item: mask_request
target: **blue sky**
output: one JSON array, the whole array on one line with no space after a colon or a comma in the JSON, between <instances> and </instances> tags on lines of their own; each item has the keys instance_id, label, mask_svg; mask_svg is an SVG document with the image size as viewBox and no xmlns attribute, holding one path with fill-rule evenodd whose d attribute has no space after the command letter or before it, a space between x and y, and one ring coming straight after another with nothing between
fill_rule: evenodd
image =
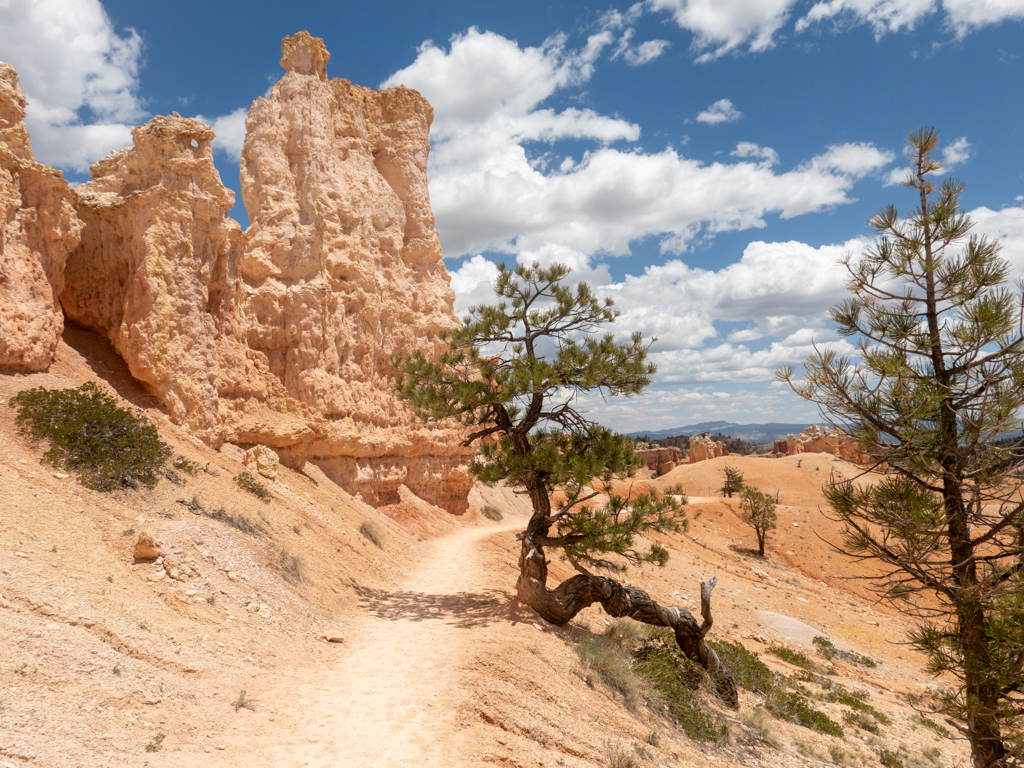
<instances>
[{"instance_id":1,"label":"blue sky","mask_svg":"<svg viewBox=\"0 0 1024 768\"><path fill-rule=\"evenodd\" d=\"M845 296L839 256L862 248L870 235L864 221L882 204L913 205L911 193L892 183L904 167L903 138L921 125L938 126L950 171L968 182L963 201L981 231L1000 240L1019 277L1024 268L1024 0L650 0L635 4L536 3L142 2L83 0L0 0L0 58L18 68L30 104L28 121L37 158L84 182L89 164L130 142L130 128L156 114L200 115L218 130L216 161L226 184L238 191L238 160L247 108L280 77L279 39L302 28L323 39L332 55L327 73L373 87L402 83L420 90L435 107L429 175L433 207L460 309L487 299L496 261L561 261L616 301L623 314L615 330L659 336L652 352L660 372L648 395L625 402L590 400L593 415L620 430L660 429L702 421L812 421L816 411L770 380L772 369L804 359L814 343L847 349L825 322L827 308ZM247 222L240 202L233 215Z\"/></svg>"}]
</instances>

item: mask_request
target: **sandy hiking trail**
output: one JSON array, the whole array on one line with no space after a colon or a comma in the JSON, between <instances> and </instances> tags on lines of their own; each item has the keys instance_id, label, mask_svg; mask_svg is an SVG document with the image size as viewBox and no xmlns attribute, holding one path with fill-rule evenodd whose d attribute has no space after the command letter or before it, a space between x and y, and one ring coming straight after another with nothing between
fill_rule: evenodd
<instances>
[{"instance_id":1,"label":"sandy hiking trail","mask_svg":"<svg viewBox=\"0 0 1024 768\"><path fill-rule=\"evenodd\" d=\"M496 526L462 528L430 544L421 562L397 590L360 590L360 612L343 628L346 644L325 667L260 695L261 708L273 708L275 715L266 732L248 735L254 750L268 766L410 766L443 765L458 761L458 729L454 721L460 675L471 644L479 641L479 628L509 613L508 595L491 588L478 546L483 540L523 526L521 520L506 521Z\"/></svg>"}]
</instances>

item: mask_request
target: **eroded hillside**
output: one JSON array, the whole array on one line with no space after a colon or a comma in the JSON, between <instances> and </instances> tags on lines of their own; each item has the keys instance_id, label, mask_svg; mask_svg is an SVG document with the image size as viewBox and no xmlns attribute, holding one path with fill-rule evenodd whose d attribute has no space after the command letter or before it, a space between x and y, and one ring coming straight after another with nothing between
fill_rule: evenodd
<instances>
[{"instance_id":1,"label":"eroded hillside","mask_svg":"<svg viewBox=\"0 0 1024 768\"><path fill-rule=\"evenodd\" d=\"M775 671L792 677L803 671L766 650L786 646L827 667L811 640L816 635L879 663L874 669L838 658L828 683L855 692L892 722L843 720L850 707L820 699L827 691L813 682L803 683L819 709L844 728L844 738L825 735L766 715L764 694L742 689L740 711L729 711L702 694L703 705L728 732L721 744L693 742L655 706L627 701L580 660L577 644L604 632L611 623L598 609L588 609L567 627L550 627L514 601L516 533L526 518L521 499L498 489L475 488L467 513L452 517L410 495L383 513L355 499L308 463L302 472L282 467L266 504L232 482L244 468L237 450L214 451L175 426L133 380L106 340L70 325L49 373L0 377L0 487L0 633L7 649L0 664L0 763L6 766L235 765L255 762L274 766L481 765L670 765L706 761L729 765L878 764L884 749L911 765L955 765L967 755L962 745L925 726L905 697L929 691L919 657L897 643L908 627L903 617L871 601L856 566L829 552L821 540L835 533L819 512L821 479L830 472L851 472L852 466L825 454L778 458L725 457L678 467L651 485L682 483L699 515L686 535L662 540L674 554L666 568L626 575L662 602L697 610L699 581L717 573L714 638L741 641ZM26 387L75 387L92 380L125 402L142 408L175 452L203 469L161 481L154 490L96 494L41 460L43 449L15 430L9 398ZM754 536L739 521L738 502L716 495L726 461L741 469L750 485L782 494L779 525L764 561L749 552ZM163 559L135 564L134 549L142 533L154 536ZM500 522L480 515L485 505L501 510ZM552 563L555 578L571 575L566 563ZM378 548L360 528L381 538Z\"/></svg>"}]
</instances>

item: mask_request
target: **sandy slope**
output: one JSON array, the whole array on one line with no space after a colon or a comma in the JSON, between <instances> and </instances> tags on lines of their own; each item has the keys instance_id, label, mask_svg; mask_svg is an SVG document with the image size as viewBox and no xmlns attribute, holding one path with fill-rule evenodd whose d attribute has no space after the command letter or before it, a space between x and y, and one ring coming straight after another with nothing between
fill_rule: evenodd
<instances>
[{"instance_id":1,"label":"sandy slope","mask_svg":"<svg viewBox=\"0 0 1024 768\"><path fill-rule=\"evenodd\" d=\"M428 545L412 573L392 590L360 590L363 612L345 629L347 649L327 668L285 683L267 694L279 714L278 736L288 733L286 742L266 736L255 739L259 752L274 766L411 766L442 765L460 754L459 744L451 739L456 712L446 704L458 698L458 686L470 647L477 641L476 631L486 618L504 615L507 601L492 595L477 544L499 531L519 529L522 523L517 519L497 527L460 529Z\"/></svg>"},{"instance_id":2,"label":"sandy slope","mask_svg":"<svg viewBox=\"0 0 1024 768\"><path fill-rule=\"evenodd\" d=\"M567 627L550 627L513 600L518 530L527 512L522 498L500 489L475 489L469 513L456 520L408 500L383 514L349 497L312 466L303 473L283 470L265 506L230 481L242 469L235 456L195 444L156 410L101 341L72 327L50 374L0 378L0 766L362 766L409 765L606 766L619 751L643 766L693 763L779 767L829 763L840 753L848 765L876 765L881 748L900 751L909 766L954 765L965 756L964 746L922 728L902 697L928 689L920 658L898 643L909 626L903 616L870 600L864 568L828 551L838 530L820 513L822 478L854 469L825 455L771 459L730 457L679 468L649 485L682 484L691 496L693 523L685 536L660 539L673 553L667 568L624 575L660 601L696 610L699 581L717 572L714 636L740 640L781 673L794 669L765 652L766 642L805 648L816 633L882 662L875 670L840 663L837 682L866 694L894 721L876 736L849 725L843 741L772 720L768 732L751 725L762 698L743 690L739 714L715 708L732 735L722 747L692 743L656 711L626 709L617 695L579 674L576 642L608 627L600 609L588 609ZM149 491L106 495L88 491L40 461L41 449L17 435L6 399L26 386L73 386L91 379L145 409L176 452L210 469ZM779 524L764 560L750 553L754 535L739 522L738 501L716 496L724 462L735 463L754 487L783 493ZM189 567L177 580L160 564L132 564L133 543L142 529L156 534L172 562ZM260 533L251 537L178 504L193 498L258 522ZM358 531L364 522L376 525L385 537L380 550ZM477 515L484 503L500 507L506 519L496 524ZM257 703L254 710L233 707L242 690ZM571 575L565 563L553 561L552 580ZM825 702L820 706L840 721L841 709ZM345 636L342 644L324 642L324 634Z\"/></svg>"}]
</instances>

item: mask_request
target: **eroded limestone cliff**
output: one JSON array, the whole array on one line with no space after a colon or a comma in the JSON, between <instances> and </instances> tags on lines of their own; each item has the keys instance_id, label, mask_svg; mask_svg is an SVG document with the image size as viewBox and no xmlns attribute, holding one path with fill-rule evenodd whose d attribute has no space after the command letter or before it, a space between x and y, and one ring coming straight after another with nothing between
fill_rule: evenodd
<instances>
[{"instance_id":1,"label":"eroded limestone cliff","mask_svg":"<svg viewBox=\"0 0 1024 768\"><path fill-rule=\"evenodd\" d=\"M43 371L50 365L63 329L63 318L58 298L63 286L66 256L78 242L82 226L74 213L75 194L59 172L34 161L24 121L26 101L20 89L17 72L9 64L0 63L0 370Z\"/></svg>"},{"instance_id":2,"label":"eroded limestone cliff","mask_svg":"<svg viewBox=\"0 0 1024 768\"><path fill-rule=\"evenodd\" d=\"M205 441L218 447L222 442L266 443L286 452L292 446L310 443L322 430L316 431L317 415L294 400L270 371L266 358L246 348L240 304L243 286L236 267L243 239L240 226L226 215L234 203L234 194L224 187L214 165L210 143L215 134L207 125L177 116L159 117L133 130L134 146L112 154L92 167L92 181L78 187L78 215L85 225L81 242L69 258L61 301L70 320L107 336L137 379L162 402L175 422L184 424Z\"/></svg>"},{"instance_id":3,"label":"eroded limestone cliff","mask_svg":"<svg viewBox=\"0 0 1024 768\"><path fill-rule=\"evenodd\" d=\"M241 166L242 195L252 221L239 267L246 286L242 302L248 347L265 355L272 371L291 395L327 418L326 434L311 445L311 456L336 481L376 505L396 502L402 484L424 499L454 511L464 509L471 481L461 466L465 453L455 448L459 435L450 429L411 426L409 410L393 395L390 356L419 349L429 356L435 353L437 333L456 324L451 291L429 202L426 171L432 108L420 94L401 86L377 92L326 76L329 55L320 40L301 32L284 40L281 63L287 74L250 109Z\"/></svg>"},{"instance_id":4,"label":"eroded limestone cliff","mask_svg":"<svg viewBox=\"0 0 1024 768\"><path fill-rule=\"evenodd\" d=\"M213 165L211 128L193 119L160 116L132 131L134 146L112 154L92 167L92 180L70 194L85 229L63 272L63 252L36 261L60 260L61 274L45 283L53 309L58 295L70 319L107 336L137 378L168 409L169 415L211 445L270 446L288 466L300 467L309 457L344 488L379 507L399 503L402 485L422 499L456 513L465 510L471 485L458 428L412 424L410 410L393 394L391 356L419 350L429 356L438 354L437 334L458 324L430 204L426 173L432 107L416 92L400 86L378 92L326 77L327 52L321 40L301 32L282 41L284 77L250 109L241 164L242 193L252 225L244 232L227 214L235 202ZM62 242L74 248L80 224L69 206Z\"/></svg>"}]
</instances>

